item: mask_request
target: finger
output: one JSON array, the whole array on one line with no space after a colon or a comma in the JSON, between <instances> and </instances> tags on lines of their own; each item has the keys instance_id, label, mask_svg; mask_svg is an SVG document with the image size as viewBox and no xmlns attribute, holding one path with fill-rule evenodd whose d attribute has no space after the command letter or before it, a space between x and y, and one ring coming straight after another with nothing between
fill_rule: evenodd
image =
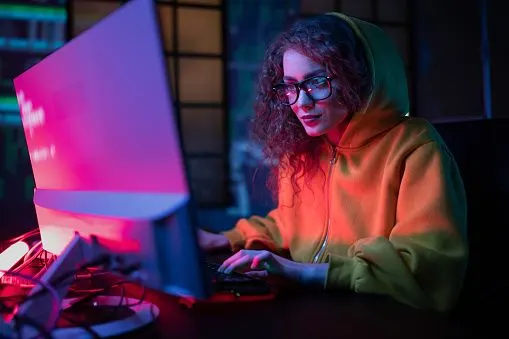
<instances>
[{"instance_id":1,"label":"finger","mask_svg":"<svg viewBox=\"0 0 509 339\"><path fill-rule=\"evenodd\" d=\"M251 264L253 258L249 255L246 255L231 263L225 268L224 272L225 274L229 274L235 270L245 266L247 266Z\"/></svg>"},{"instance_id":2,"label":"finger","mask_svg":"<svg viewBox=\"0 0 509 339\"><path fill-rule=\"evenodd\" d=\"M242 251L239 251L228 258L219 266L218 271L219 272L224 272L225 269L233 262L234 262L244 255L243 254Z\"/></svg>"},{"instance_id":3,"label":"finger","mask_svg":"<svg viewBox=\"0 0 509 339\"><path fill-rule=\"evenodd\" d=\"M249 276L253 278L264 279L265 279L269 276L269 272L265 270L260 270L262 271L253 271L245 272L244 274Z\"/></svg>"},{"instance_id":4,"label":"finger","mask_svg":"<svg viewBox=\"0 0 509 339\"><path fill-rule=\"evenodd\" d=\"M262 251L253 258L251 266L251 269L255 269L260 267L260 264L264 262L269 260L270 258L271 253L266 251Z\"/></svg>"}]
</instances>

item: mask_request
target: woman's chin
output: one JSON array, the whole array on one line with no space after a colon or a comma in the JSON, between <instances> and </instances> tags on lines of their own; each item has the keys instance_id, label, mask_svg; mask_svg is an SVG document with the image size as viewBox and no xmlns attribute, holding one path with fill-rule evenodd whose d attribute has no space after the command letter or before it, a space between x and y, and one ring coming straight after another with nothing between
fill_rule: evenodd
<instances>
[{"instance_id":1,"label":"woman's chin","mask_svg":"<svg viewBox=\"0 0 509 339\"><path fill-rule=\"evenodd\" d=\"M312 137L316 137L323 136L325 133L326 135L326 129L319 126L313 127L312 128L304 126L306 132L308 136Z\"/></svg>"}]
</instances>

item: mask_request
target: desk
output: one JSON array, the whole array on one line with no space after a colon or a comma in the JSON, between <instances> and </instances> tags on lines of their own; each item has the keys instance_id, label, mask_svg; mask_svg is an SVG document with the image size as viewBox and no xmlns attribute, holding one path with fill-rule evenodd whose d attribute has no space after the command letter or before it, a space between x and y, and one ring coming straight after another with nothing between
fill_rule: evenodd
<instances>
[{"instance_id":1,"label":"desk","mask_svg":"<svg viewBox=\"0 0 509 339\"><path fill-rule=\"evenodd\" d=\"M147 327L118 337L127 339L134 338L222 338L261 338L265 339L302 338L310 339L319 338L353 338L357 339L370 338L424 338L428 339L443 338L460 338L477 337L471 335L472 324L479 325L479 318L486 316L491 317L491 324L485 327L495 331L494 324L503 329L507 321L493 320L495 312L501 317L505 317L504 313L495 311L495 307L487 302L474 316L469 310L470 321L465 317L456 318L417 310L386 297L339 292L306 291L289 288L280 291L274 300L257 302L224 304L198 304L190 309L179 303L179 299L170 295L147 289L145 300L158 306L160 313L155 322ZM125 292L128 297L139 298L143 289L140 285L125 284ZM100 276L97 280L98 286L107 286L119 278ZM483 329L483 336L476 336L483 339L490 331ZM501 298L500 306L508 300ZM94 286L83 286L80 288L91 288Z\"/></svg>"},{"instance_id":2,"label":"desk","mask_svg":"<svg viewBox=\"0 0 509 339\"><path fill-rule=\"evenodd\" d=\"M140 330L123 335L118 338L171 338L206 338L217 337L222 339L233 338L278 338L353 338L357 339L370 338L424 338L428 339L443 338L468 338L470 333L470 324L480 325L479 319L488 316L492 323L483 327L480 338L489 337L487 333L496 330L495 326L503 330L506 323L504 313L497 310L499 320L495 321L494 307L481 307L481 312L468 320L464 317L455 318L439 314L423 312L384 297L369 295L362 295L344 292L340 293L288 290L281 291L274 300L256 302L229 304L198 304L190 309L179 303L179 299L170 295L147 289L145 300L158 306L160 313L154 323ZM139 298L143 290L142 286L129 284L125 286L126 296ZM103 285L108 285L105 280Z\"/></svg>"},{"instance_id":3,"label":"desk","mask_svg":"<svg viewBox=\"0 0 509 339\"><path fill-rule=\"evenodd\" d=\"M160 307L160 316L150 328L126 335L125 338L223 338L307 338L378 338L468 338L468 329L444 316L422 312L383 297L351 294L347 293L282 293L274 301L224 305L199 305L195 308L188 309L178 303L174 297L153 292L148 292L147 299Z\"/></svg>"}]
</instances>

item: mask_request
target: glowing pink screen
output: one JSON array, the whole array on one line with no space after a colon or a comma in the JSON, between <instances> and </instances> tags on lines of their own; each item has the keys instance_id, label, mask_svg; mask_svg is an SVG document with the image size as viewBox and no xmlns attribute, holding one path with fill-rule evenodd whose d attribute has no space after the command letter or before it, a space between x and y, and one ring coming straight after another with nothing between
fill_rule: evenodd
<instances>
[{"instance_id":1,"label":"glowing pink screen","mask_svg":"<svg viewBox=\"0 0 509 339\"><path fill-rule=\"evenodd\" d=\"M188 189L166 73L165 65L153 1L131 1L18 77L14 80L37 188L45 189L66 190L156 192L187 193Z\"/></svg>"}]
</instances>

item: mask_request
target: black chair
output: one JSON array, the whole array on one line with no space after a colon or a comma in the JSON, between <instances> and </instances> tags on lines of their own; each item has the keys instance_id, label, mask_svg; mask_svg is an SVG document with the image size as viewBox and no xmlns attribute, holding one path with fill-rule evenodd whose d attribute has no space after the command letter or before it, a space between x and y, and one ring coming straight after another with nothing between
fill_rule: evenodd
<instances>
[{"instance_id":1,"label":"black chair","mask_svg":"<svg viewBox=\"0 0 509 339\"><path fill-rule=\"evenodd\" d=\"M468 208L468 234L470 250L470 258L464 287L458 308L460 312L469 313L473 310L486 312L507 304L509 293L509 278L506 278L506 272L509 268L507 257L509 244L509 119L492 119L461 122L438 123L434 126L439 132L457 161L466 189Z\"/></svg>"}]
</instances>

